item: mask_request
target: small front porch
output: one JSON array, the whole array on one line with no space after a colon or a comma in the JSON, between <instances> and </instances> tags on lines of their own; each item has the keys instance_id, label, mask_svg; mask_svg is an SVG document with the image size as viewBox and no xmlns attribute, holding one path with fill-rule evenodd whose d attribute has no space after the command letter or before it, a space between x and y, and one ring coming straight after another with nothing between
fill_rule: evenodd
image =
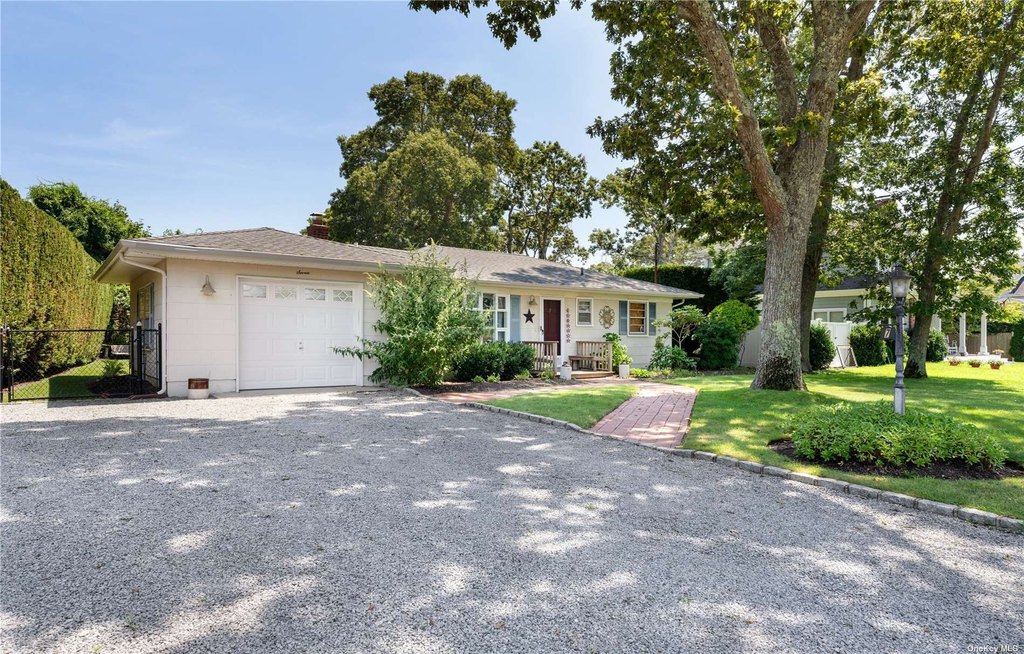
<instances>
[{"instance_id":1,"label":"small front porch","mask_svg":"<svg viewBox=\"0 0 1024 654\"><path fill-rule=\"evenodd\" d=\"M550 370L556 373L566 363L570 366L572 379L594 379L615 376L612 366L612 355L611 342L580 340L575 342L575 354L566 356L559 354L559 343L555 341L521 341L534 349L535 355L533 372L538 373L545 370Z\"/></svg>"}]
</instances>

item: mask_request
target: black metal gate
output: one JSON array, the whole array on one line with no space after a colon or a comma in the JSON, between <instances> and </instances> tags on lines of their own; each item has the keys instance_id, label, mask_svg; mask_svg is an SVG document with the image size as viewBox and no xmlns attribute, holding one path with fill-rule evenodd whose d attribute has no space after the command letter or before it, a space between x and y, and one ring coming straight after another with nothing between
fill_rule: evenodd
<instances>
[{"instance_id":1,"label":"black metal gate","mask_svg":"<svg viewBox=\"0 0 1024 654\"><path fill-rule=\"evenodd\" d=\"M126 397L154 393L160 388L162 375L162 324L153 329L144 329L141 323L130 329L60 329L36 330L0 329L0 394L7 401L50 399L76 399Z\"/></svg>"}]
</instances>

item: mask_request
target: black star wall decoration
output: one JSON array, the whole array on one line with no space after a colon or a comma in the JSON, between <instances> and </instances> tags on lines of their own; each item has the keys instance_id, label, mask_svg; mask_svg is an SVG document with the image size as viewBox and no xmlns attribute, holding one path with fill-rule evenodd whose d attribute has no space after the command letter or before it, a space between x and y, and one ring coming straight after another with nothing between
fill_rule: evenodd
<instances>
[{"instance_id":1,"label":"black star wall decoration","mask_svg":"<svg viewBox=\"0 0 1024 654\"><path fill-rule=\"evenodd\" d=\"M527 323L533 323L534 314L532 312L529 308L527 313L523 314L525 319Z\"/></svg>"}]
</instances>

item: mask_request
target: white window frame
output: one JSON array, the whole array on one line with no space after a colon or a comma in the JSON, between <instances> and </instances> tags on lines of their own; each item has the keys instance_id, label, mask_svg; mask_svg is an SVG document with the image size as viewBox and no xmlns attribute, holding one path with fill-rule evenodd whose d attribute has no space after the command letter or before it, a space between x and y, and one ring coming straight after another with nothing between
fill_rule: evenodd
<instances>
[{"instance_id":1,"label":"white window frame","mask_svg":"<svg viewBox=\"0 0 1024 654\"><path fill-rule=\"evenodd\" d=\"M136 311L136 315L137 321L142 323L143 329L153 329L155 326L155 284L149 283L137 290ZM145 298L145 304L146 312L143 316L143 298Z\"/></svg>"},{"instance_id":2,"label":"white window frame","mask_svg":"<svg viewBox=\"0 0 1024 654\"><path fill-rule=\"evenodd\" d=\"M632 336L649 336L648 331L649 311L647 302L641 302L627 301L627 335ZM631 310L634 305L639 305L643 307L643 324L642 331L635 332L632 328L632 314Z\"/></svg>"},{"instance_id":3,"label":"white window frame","mask_svg":"<svg viewBox=\"0 0 1024 654\"><path fill-rule=\"evenodd\" d=\"M845 309L839 308L827 308L823 309L814 309L812 313L812 321L829 323L840 322L845 322L847 319L847 313ZM842 314L842 318L838 321L830 320L832 314L838 312ZM819 317L817 317L823 313L825 318L824 320Z\"/></svg>"},{"instance_id":4,"label":"white window frame","mask_svg":"<svg viewBox=\"0 0 1024 654\"><path fill-rule=\"evenodd\" d=\"M490 336L490 340L509 342L510 334L510 296L505 294L490 292L479 292L476 298L476 311L490 311L489 321L491 330ZM493 301L492 308L484 310L483 301L486 295ZM498 327L498 313L505 315L504 327ZM505 308L498 308L503 303Z\"/></svg>"},{"instance_id":5,"label":"white window frame","mask_svg":"<svg viewBox=\"0 0 1024 654\"><path fill-rule=\"evenodd\" d=\"M593 327L594 308L595 304L593 298L576 297L576 327ZM586 323L580 320L580 302L589 302L589 309L587 313L589 315L589 319Z\"/></svg>"}]
</instances>

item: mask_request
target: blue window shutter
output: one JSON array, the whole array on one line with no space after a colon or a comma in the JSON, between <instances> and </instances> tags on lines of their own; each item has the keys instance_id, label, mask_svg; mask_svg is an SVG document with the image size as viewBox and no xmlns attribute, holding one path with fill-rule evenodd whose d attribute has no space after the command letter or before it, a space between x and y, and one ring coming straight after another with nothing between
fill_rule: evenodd
<instances>
[{"instance_id":1,"label":"blue window shutter","mask_svg":"<svg viewBox=\"0 0 1024 654\"><path fill-rule=\"evenodd\" d=\"M521 305L521 300L519 295L511 295L509 300L510 322L510 342L521 342L521 317L520 313Z\"/></svg>"},{"instance_id":2,"label":"blue window shutter","mask_svg":"<svg viewBox=\"0 0 1024 654\"><path fill-rule=\"evenodd\" d=\"M619 300L619 335L628 335L628 302Z\"/></svg>"},{"instance_id":3,"label":"blue window shutter","mask_svg":"<svg viewBox=\"0 0 1024 654\"><path fill-rule=\"evenodd\" d=\"M648 333L651 337L655 335L655 329L654 322L657 318L656 302L649 302L648 305Z\"/></svg>"}]
</instances>

